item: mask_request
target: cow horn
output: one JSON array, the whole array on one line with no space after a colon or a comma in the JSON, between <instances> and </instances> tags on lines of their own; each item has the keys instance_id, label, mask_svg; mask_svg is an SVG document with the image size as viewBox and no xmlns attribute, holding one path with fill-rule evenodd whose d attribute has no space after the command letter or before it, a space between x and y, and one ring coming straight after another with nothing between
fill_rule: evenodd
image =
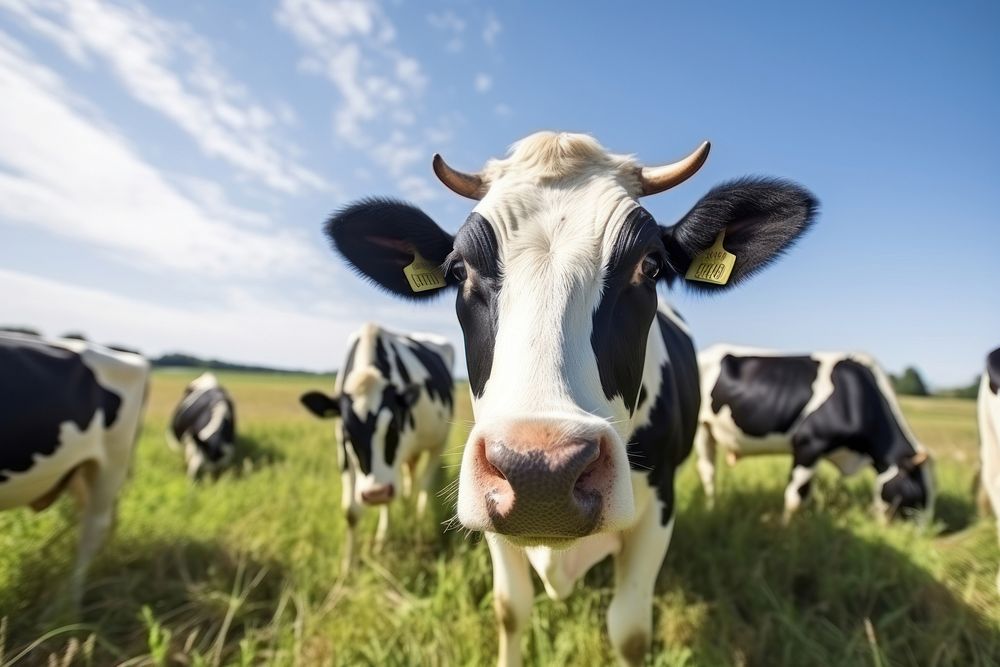
<instances>
[{"instance_id":1,"label":"cow horn","mask_svg":"<svg viewBox=\"0 0 1000 667\"><path fill-rule=\"evenodd\" d=\"M475 200L479 200L486 194L486 187L481 177L477 174L469 174L455 170L448 165L440 155L436 153L433 158L432 164L435 174L444 185L457 194Z\"/></svg>"},{"instance_id":2,"label":"cow horn","mask_svg":"<svg viewBox=\"0 0 1000 667\"><path fill-rule=\"evenodd\" d=\"M709 153L711 142L705 141L689 155L681 160L667 165L652 167L643 167L640 172L641 188L641 197L660 193L681 183L696 173L704 163Z\"/></svg>"},{"instance_id":3,"label":"cow horn","mask_svg":"<svg viewBox=\"0 0 1000 667\"><path fill-rule=\"evenodd\" d=\"M910 459L910 463L915 467L920 465L928 460L929 454L925 451L919 451Z\"/></svg>"}]
</instances>

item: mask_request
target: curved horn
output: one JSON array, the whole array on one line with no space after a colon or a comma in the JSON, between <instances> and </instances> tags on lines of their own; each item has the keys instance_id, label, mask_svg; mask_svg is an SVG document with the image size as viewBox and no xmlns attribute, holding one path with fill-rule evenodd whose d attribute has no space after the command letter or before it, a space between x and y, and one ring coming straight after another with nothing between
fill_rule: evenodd
<instances>
[{"instance_id":1,"label":"curved horn","mask_svg":"<svg viewBox=\"0 0 1000 667\"><path fill-rule=\"evenodd\" d=\"M441 182L456 194L475 200L481 199L486 194L486 187L481 177L477 174L469 174L455 170L448 165L439 154L435 153L432 162L433 170Z\"/></svg>"},{"instance_id":2,"label":"curved horn","mask_svg":"<svg viewBox=\"0 0 1000 667\"><path fill-rule=\"evenodd\" d=\"M645 167L640 170L641 189L641 196L653 195L662 192L683 182L696 173L704 163L707 158L710 148L710 142L705 141L689 155L681 160L671 164L654 167Z\"/></svg>"}]
</instances>

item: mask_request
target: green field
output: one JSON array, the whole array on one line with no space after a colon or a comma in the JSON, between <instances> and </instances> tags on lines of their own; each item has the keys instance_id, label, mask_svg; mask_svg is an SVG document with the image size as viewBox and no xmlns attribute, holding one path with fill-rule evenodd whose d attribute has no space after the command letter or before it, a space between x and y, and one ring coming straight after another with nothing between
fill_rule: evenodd
<instances>
[{"instance_id":1,"label":"green field","mask_svg":"<svg viewBox=\"0 0 1000 667\"><path fill-rule=\"evenodd\" d=\"M329 379L220 373L237 401L242 458L236 471L215 482L193 487L184 476L182 461L163 444L167 418L192 372L157 372L130 482L123 493L116 533L92 568L81 619L72 624L45 616L75 550L70 499L39 515L21 509L0 514L0 663L52 665L454 665L493 663L496 639L488 551L477 537L440 528L453 512L453 498L438 497L429 516L416 523L401 504L394 507L389 541L382 556L370 553L377 513L366 514L360 531L365 543L358 568L345 580L340 577L340 547L345 526L339 506L339 479L330 424L310 417L297 403L299 393ZM1000 600L993 584L1000 558L994 521L977 517L971 489L977 451L974 401L923 399L902 402L913 428L936 455L940 491L938 520L928 532L900 523L884 529L869 514L872 476L867 473L844 482L825 469L815 487L814 502L788 528L781 525L782 493L790 462L784 457L744 461L732 470L720 464L720 499L714 512L705 508L690 460L679 479L679 513L672 545L657 584L652 665L1000 665ZM524 649L530 665L603 664L612 662L603 619L611 593L612 569L606 562L593 569L568 602L552 602L539 592ZM440 487L453 480L471 413L465 399L460 404Z\"/></svg>"}]
</instances>

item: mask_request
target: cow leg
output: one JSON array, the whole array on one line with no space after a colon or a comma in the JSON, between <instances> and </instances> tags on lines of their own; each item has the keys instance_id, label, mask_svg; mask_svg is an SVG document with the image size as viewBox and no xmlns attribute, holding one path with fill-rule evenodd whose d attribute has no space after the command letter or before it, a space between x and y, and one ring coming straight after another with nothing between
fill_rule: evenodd
<instances>
[{"instance_id":1,"label":"cow leg","mask_svg":"<svg viewBox=\"0 0 1000 667\"><path fill-rule=\"evenodd\" d=\"M342 482L342 508L344 512L347 524L346 535L342 565L342 572L345 577L353 567L356 554L356 531L361 513L361 508L355 501L355 474L352 466L348 463L341 476Z\"/></svg>"},{"instance_id":2,"label":"cow leg","mask_svg":"<svg viewBox=\"0 0 1000 667\"><path fill-rule=\"evenodd\" d=\"M428 502L428 498L435 480L436 474L439 468L442 455L442 448L440 447L430 451L425 458L424 467L421 475L420 490L418 495L416 509L418 518L423 517Z\"/></svg>"},{"instance_id":3,"label":"cow leg","mask_svg":"<svg viewBox=\"0 0 1000 667\"><path fill-rule=\"evenodd\" d=\"M694 447L697 457L697 468L706 497L708 507L714 507L716 487L716 444L706 424L700 424L696 432L694 443Z\"/></svg>"},{"instance_id":4,"label":"cow leg","mask_svg":"<svg viewBox=\"0 0 1000 667\"><path fill-rule=\"evenodd\" d=\"M405 461L401 467L401 488L400 496L404 498L409 498L413 492L414 482L414 474L419 460L419 456L412 459Z\"/></svg>"},{"instance_id":5,"label":"cow leg","mask_svg":"<svg viewBox=\"0 0 1000 667\"><path fill-rule=\"evenodd\" d=\"M79 467L70 484L73 494L81 504L80 521L81 525L77 553L70 581L70 601L74 609L78 609L82 600L83 590L87 572L91 563L112 529L115 515L117 495L122 482L121 475L110 474L105 468L88 465Z\"/></svg>"},{"instance_id":6,"label":"cow leg","mask_svg":"<svg viewBox=\"0 0 1000 667\"><path fill-rule=\"evenodd\" d=\"M648 653L652 635L652 612L654 588L657 576L668 549L672 534L674 519L671 506L671 516L665 526L661 522L662 503L654 497L647 505L637 524L624 535L621 551L615 556L615 591L606 616L610 638L620 662L627 665L642 665Z\"/></svg>"},{"instance_id":7,"label":"cow leg","mask_svg":"<svg viewBox=\"0 0 1000 667\"><path fill-rule=\"evenodd\" d=\"M380 553L384 547L387 537L389 522L389 504L380 505L379 512L379 519L375 536L375 553Z\"/></svg>"},{"instance_id":8,"label":"cow leg","mask_svg":"<svg viewBox=\"0 0 1000 667\"><path fill-rule=\"evenodd\" d=\"M527 557L523 550L508 543L501 537L493 533L486 533L485 538L490 551L493 575L494 607L498 623L499 647L497 664L501 667L516 667L522 664L523 658L521 651L521 636L529 621L534 594Z\"/></svg>"}]
</instances>

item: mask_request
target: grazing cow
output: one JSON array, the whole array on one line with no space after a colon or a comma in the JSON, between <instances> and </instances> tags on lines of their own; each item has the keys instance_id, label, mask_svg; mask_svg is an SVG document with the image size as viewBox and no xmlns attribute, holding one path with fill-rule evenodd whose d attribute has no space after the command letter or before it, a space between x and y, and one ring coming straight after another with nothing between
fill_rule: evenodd
<instances>
[{"instance_id":1,"label":"grazing cow","mask_svg":"<svg viewBox=\"0 0 1000 667\"><path fill-rule=\"evenodd\" d=\"M175 449L183 448L188 476L194 481L206 473L216 477L231 462L235 451L236 433L235 410L231 398L212 373L205 372L194 380L186 387L183 398L175 410L168 433L168 443Z\"/></svg>"},{"instance_id":2,"label":"grazing cow","mask_svg":"<svg viewBox=\"0 0 1000 667\"><path fill-rule=\"evenodd\" d=\"M933 508L934 490L930 456L908 428L887 377L873 359L864 354L832 352L792 355L766 350L716 344L698 355L702 384L702 401L695 447L698 470L708 499L714 499L716 446L723 447L731 464L744 455L792 453L793 466L785 494L785 518L787 522L808 496L815 471L822 458L831 462L845 475L853 474L870 464L877 473L874 496L876 508L886 517L899 513L929 519Z\"/></svg>"},{"instance_id":3,"label":"grazing cow","mask_svg":"<svg viewBox=\"0 0 1000 667\"><path fill-rule=\"evenodd\" d=\"M616 567L615 588L607 618L611 641L622 661L642 663L651 639L654 583L669 544L674 521L674 473L692 449L700 398L695 350L686 325L666 304L658 304L657 285L687 280L709 292L734 285L771 262L811 224L817 204L809 192L789 182L751 177L715 187L674 226L660 226L637 199L675 186L694 174L708 156L708 142L676 164L642 168L632 157L609 153L588 135L541 132L516 143L506 158L489 161L480 174L459 173L435 155L433 169L447 187L479 202L454 237L441 229L421 210L399 201L372 198L347 207L328 220L327 231L336 249L362 274L391 293L418 300L454 288L463 333L476 423L465 446L459 480L458 519L469 530L484 531L494 567L494 604L500 626L500 664L521 663L520 637L527 626L533 597L530 568L535 568L551 598L564 598L589 567L613 553Z\"/></svg>"},{"instance_id":4,"label":"grazing cow","mask_svg":"<svg viewBox=\"0 0 1000 667\"><path fill-rule=\"evenodd\" d=\"M1000 347L987 356L986 367L981 379L978 397L978 415L981 446L981 488L989 499L994 514L1000 523ZM997 587L1000 592L1000 574L998 572Z\"/></svg>"},{"instance_id":5,"label":"grazing cow","mask_svg":"<svg viewBox=\"0 0 1000 667\"><path fill-rule=\"evenodd\" d=\"M0 425L4 433L0 451L0 510L28 505L38 512L55 502L64 490L71 490L81 508L81 528L77 556L70 581L69 598L74 607L80 603L86 571L113 524L117 497L127 475L142 416L150 365L139 355L115 351L83 341L59 340L47 341L39 337L0 333Z\"/></svg>"},{"instance_id":6,"label":"grazing cow","mask_svg":"<svg viewBox=\"0 0 1000 667\"><path fill-rule=\"evenodd\" d=\"M344 561L345 569L350 567L354 551L355 528L363 506L381 505L376 544L382 546L388 527L388 504L400 490L407 497L418 485L417 513L420 517L425 510L429 488L437 471L450 428L454 408L452 368L454 363L454 348L441 337L429 334L397 334L368 322L348 339L348 354L336 379L332 397L314 390L305 394L300 399L306 408L320 418L339 417L339 457L342 470L342 501L348 525L348 539ZM416 479L422 457L424 459L421 480Z\"/></svg>"}]
</instances>

